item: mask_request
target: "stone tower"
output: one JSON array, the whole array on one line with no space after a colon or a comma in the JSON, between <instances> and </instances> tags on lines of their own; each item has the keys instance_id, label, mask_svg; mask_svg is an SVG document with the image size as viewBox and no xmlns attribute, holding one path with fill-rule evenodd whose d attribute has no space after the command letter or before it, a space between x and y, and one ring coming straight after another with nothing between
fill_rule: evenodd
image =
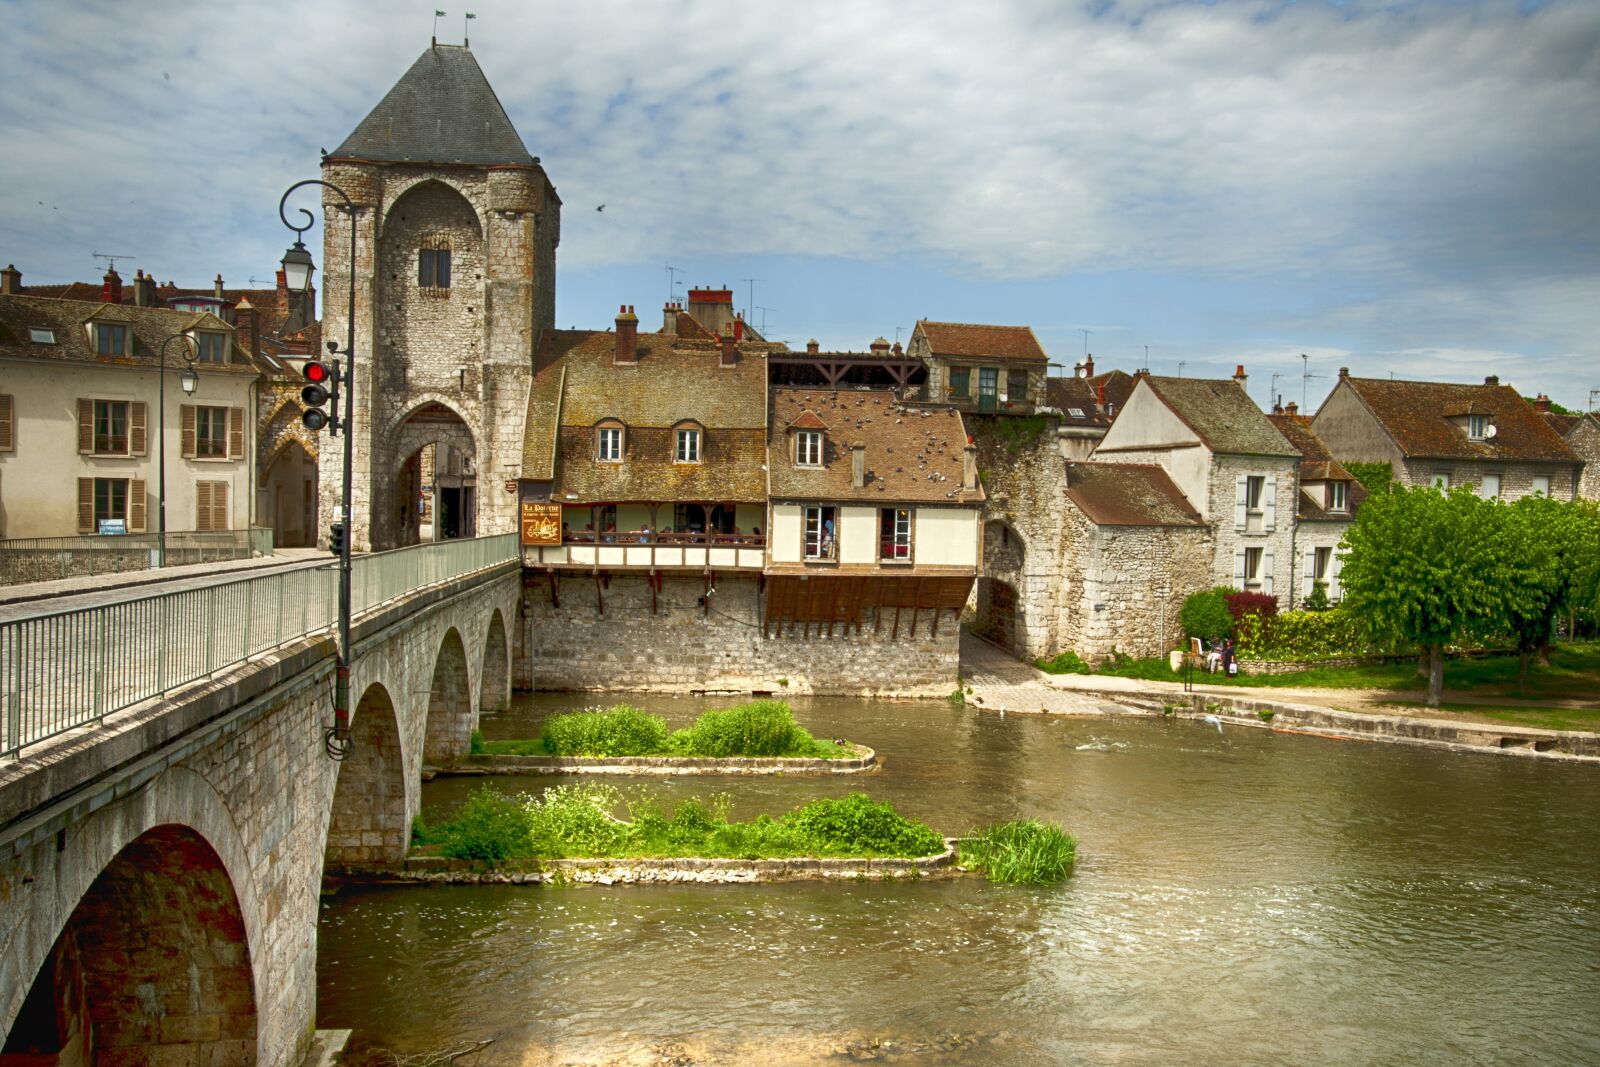
<instances>
[{"instance_id":1,"label":"stone tower","mask_svg":"<svg viewBox=\"0 0 1600 1067\"><path fill-rule=\"evenodd\" d=\"M532 357L541 330L553 326L560 200L537 158L530 155L468 47L435 44L427 49L347 139L323 160L323 179L340 187L357 206L355 263L350 263L350 221L336 195L325 192L323 337L344 341L349 270L356 274L353 546L360 551L391 548L418 541L425 484L423 461L450 456L453 487L432 494L433 537L513 532ZM321 450L322 536L337 513L342 449Z\"/></svg>"}]
</instances>

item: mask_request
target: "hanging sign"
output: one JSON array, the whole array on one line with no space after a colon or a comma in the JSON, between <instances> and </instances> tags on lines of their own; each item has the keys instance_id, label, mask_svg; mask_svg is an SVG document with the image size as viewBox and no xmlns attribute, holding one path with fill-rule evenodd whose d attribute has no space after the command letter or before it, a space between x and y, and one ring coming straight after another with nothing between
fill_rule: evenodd
<instances>
[{"instance_id":1,"label":"hanging sign","mask_svg":"<svg viewBox=\"0 0 1600 1067\"><path fill-rule=\"evenodd\" d=\"M558 545L562 543L562 505L558 503L522 502L520 515L521 545Z\"/></svg>"}]
</instances>

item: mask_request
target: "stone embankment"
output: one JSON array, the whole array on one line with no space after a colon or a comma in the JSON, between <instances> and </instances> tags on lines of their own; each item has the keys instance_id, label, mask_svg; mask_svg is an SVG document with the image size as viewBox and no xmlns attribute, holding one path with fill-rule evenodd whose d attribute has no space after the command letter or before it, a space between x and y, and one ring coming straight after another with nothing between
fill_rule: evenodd
<instances>
[{"instance_id":1,"label":"stone embankment","mask_svg":"<svg viewBox=\"0 0 1600 1067\"><path fill-rule=\"evenodd\" d=\"M576 757L541 755L474 754L455 764L424 769L423 776L529 775L546 774L582 775L727 776L844 774L868 773L880 768L874 750L862 745L853 745L855 755L841 758L636 756L632 757Z\"/></svg>"},{"instance_id":2,"label":"stone embankment","mask_svg":"<svg viewBox=\"0 0 1600 1067\"><path fill-rule=\"evenodd\" d=\"M947 839L945 851L933 856L910 858L827 858L809 857L770 859L704 858L544 859L513 867L486 869L482 864L431 856L410 856L400 868L350 873L354 879L417 884L564 884L637 885L687 883L747 884L807 881L873 881L945 878L969 873L956 866L955 839Z\"/></svg>"}]
</instances>

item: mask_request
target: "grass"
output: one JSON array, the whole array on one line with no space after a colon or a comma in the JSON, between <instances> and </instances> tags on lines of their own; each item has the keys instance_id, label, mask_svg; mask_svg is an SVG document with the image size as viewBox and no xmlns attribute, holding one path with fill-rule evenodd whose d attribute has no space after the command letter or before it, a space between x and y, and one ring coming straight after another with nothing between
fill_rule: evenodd
<instances>
[{"instance_id":1,"label":"grass","mask_svg":"<svg viewBox=\"0 0 1600 1067\"><path fill-rule=\"evenodd\" d=\"M475 735L472 750L474 754L508 755L548 755L598 757L631 756L841 758L854 755L854 747L814 737L794 720L789 704L774 700L757 700L726 709L706 710L686 729L669 732L665 720L621 703L609 709L593 709L556 716L546 721L539 738L486 741Z\"/></svg>"},{"instance_id":2,"label":"grass","mask_svg":"<svg viewBox=\"0 0 1600 1067\"><path fill-rule=\"evenodd\" d=\"M977 831L959 845L958 865L967 870L982 870L993 882L1040 885L1054 884L1064 879L1075 863L1076 841L1057 824L1027 820L1009 822Z\"/></svg>"},{"instance_id":3,"label":"grass","mask_svg":"<svg viewBox=\"0 0 1600 1067\"><path fill-rule=\"evenodd\" d=\"M1439 710L1490 719L1513 725L1553 730L1600 731L1600 708L1514 707L1495 707L1472 704L1444 703L1436 710L1419 701L1393 701L1396 707L1416 708L1424 711Z\"/></svg>"},{"instance_id":4,"label":"grass","mask_svg":"<svg viewBox=\"0 0 1600 1067\"><path fill-rule=\"evenodd\" d=\"M705 800L693 796L678 803L669 815L642 794L626 800L614 786L584 784L549 788L541 796L509 795L487 785L474 792L451 820L429 826L418 819L412 838L420 851L495 865L515 860L559 858L641 858L692 857L753 859L807 856L836 857L915 857L939 854L946 847L943 838L924 823L901 815L888 803L875 802L863 794L815 800L775 819L764 815L746 823L728 820L729 798L724 794Z\"/></svg>"}]
</instances>

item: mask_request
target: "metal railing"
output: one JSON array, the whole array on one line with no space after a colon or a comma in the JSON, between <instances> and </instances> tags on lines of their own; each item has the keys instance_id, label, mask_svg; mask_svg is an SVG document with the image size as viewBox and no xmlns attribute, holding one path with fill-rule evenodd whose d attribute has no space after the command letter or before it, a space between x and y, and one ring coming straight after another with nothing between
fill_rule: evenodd
<instances>
[{"instance_id":1,"label":"metal railing","mask_svg":"<svg viewBox=\"0 0 1600 1067\"><path fill-rule=\"evenodd\" d=\"M88 535L0 540L0 585L155 569L160 558L160 534L148 533L100 536ZM225 561L272 554L273 530L255 527L246 530L210 532L169 532L166 536L167 566Z\"/></svg>"},{"instance_id":2,"label":"metal railing","mask_svg":"<svg viewBox=\"0 0 1600 1067\"><path fill-rule=\"evenodd\" d=\"M29 617L0 625L0 757L19 755L22 748L213 674L299 638L331 628L337 624L338 565L330 563L77 610ZM519 562L518 536L508 534L427 544L354 558L352 569L352 616L358 616L398 597L492 567Z\"/></svg>"}]
</instances>

